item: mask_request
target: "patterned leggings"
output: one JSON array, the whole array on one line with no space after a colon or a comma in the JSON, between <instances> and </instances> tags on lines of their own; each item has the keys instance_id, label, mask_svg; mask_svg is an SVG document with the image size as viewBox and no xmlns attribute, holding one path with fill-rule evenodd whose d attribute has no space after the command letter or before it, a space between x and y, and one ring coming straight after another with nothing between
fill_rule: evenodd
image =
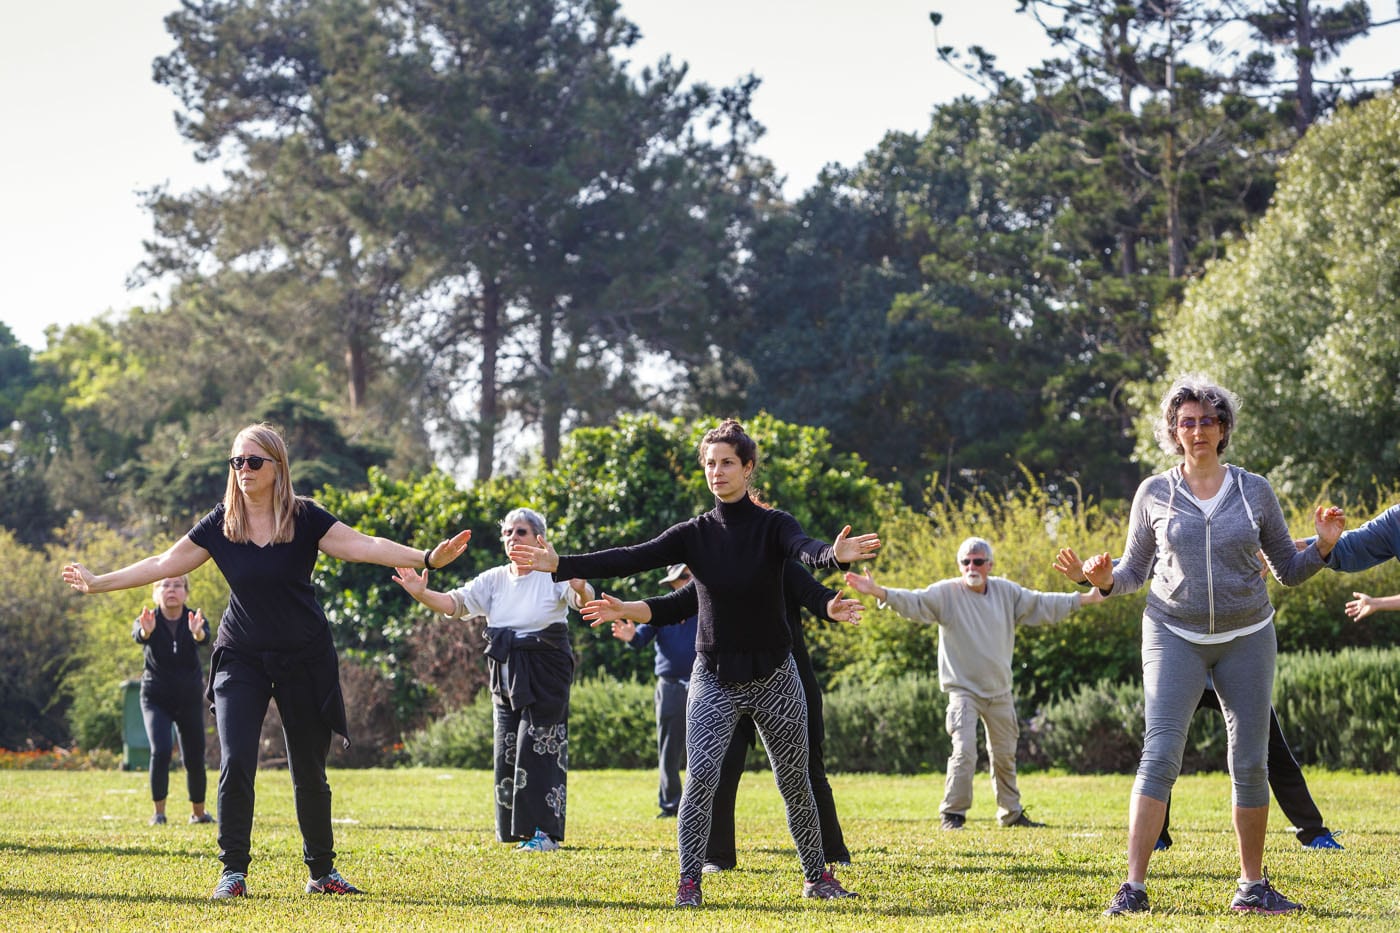
<instances>
[{"instance_id":1,"label":"patterned leggings","mask_svg":"<svg viewBox=\"0 0 1400 933\"><path fill-rule=\"evenodd\" d=\"M679 812L680 875L699 881L711 826L715 791L720 779L721 764L740 715L750 715L759 731L787 809L788 825L799 854L806 881L818 881L825 867L819 820L808 773L807 714L805 696L793 657L764 679L740 684L722 682L697 663L691 681L687 717L687 744L688 770Z\"/></svg>"}]
</instances>

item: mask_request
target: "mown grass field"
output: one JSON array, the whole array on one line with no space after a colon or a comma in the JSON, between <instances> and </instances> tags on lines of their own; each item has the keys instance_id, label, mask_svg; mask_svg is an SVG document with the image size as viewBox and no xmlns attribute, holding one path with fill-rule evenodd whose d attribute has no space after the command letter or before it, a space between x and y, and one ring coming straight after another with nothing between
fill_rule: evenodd
<instances>
[{"instance_id":1,"label":"mown grass field","mask_svg":"<svg viewBox=\"0 0 1400 933\"><path fill-rule=\"evenodd\" d=\"M1302 916L1236 917L1227 910L1237 866L1228 818L1228 778L1217 774L1182 778L1173 805L1174 848L1154 859L1149 888L1154 914L1108 922L1099 916L1125 872L1123 824L1131 778L1029 774L1020 779L1028 811L1049 828L1008 830L996 826L987 778L980 774L967 830L952 834L936 828L941 776L837 775L832 782L855 864L839 874L861 899L822 903L803 899L798 865L770 774L746 774L739 801L740 868L704 881L705 907L681 916L671 906L677 872L675 822L655 819L653 772L584 770L570 775L568 840L560 853L524 854L494 841L487 772L425 769L333 772L339 868L370 896L342 898L307 896L288 775L279 771L261 773L249 899L217 904L206 899L219 873L214 827L184 824L183 774L172 774L171 824L153 828L144 773L0 771L0 930L449 930L788 929L1076 930L1131 925L1134 929L1187 930L1271 927L1390 931L1400 929L1400 777L1314 772L1308 778L1330 826L1344 831L1345 852L1304 851L1275 812L1265 862L1279 889L1311 908Z\"/></svg>"}]
</instances>

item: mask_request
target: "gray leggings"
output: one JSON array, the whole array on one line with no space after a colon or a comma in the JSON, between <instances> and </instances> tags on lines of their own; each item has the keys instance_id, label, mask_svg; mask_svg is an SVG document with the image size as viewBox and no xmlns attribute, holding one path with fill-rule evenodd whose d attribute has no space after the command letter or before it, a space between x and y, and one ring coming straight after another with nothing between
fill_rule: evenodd
<instances>
[{"instance_id":1,"label":"gray leggings","mask_svg":"<svg viewBox=\"0 0 1400 933\"><path fill-rule=\"evenodd\" d=\"M1205 645L1188 642L1160 624L1143 619L1142 657L1146 728L1143 751L1133 792L1165 802L1180 771L1188 728L1209 677L1213 679L1227 727L1229 771L1232 777L1234 805L1245 808L1268 807L1267 757L1272 689L1277 647L1273 623L1251 634L1222 643Z\"/></svg>"}]
</instances>

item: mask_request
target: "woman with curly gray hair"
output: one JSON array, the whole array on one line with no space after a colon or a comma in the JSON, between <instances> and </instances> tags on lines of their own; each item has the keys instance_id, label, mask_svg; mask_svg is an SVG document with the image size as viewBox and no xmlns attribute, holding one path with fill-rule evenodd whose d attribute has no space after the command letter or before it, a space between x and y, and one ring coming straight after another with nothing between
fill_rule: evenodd
<instances>
[{"instance_id":1,"label":"woman with curly gray hair","mask_svg":"<svg viewBox=\"0 0 1400 933\"><path fill-rule=\"evenodd\" d=\"M1320 508L1314 518L1319 538L1303 552L1297 551L1278 500L1267 479L1220 460L1237 425L1238 401L1229 391L1202 378L1189 375L1178 380L1163 397L1156 435L1164 450L1181 458L1180 464L1142 482L1134 498L1124 554L1116 564L1107 553L1091 557L1082 568L1089 582L1111 597L1133 592L1151 580L1143 618L1142 657L1146 727L1143 751L1130 803L1128 875L1105 912L1110 915L1148 911L1145 877L1173 783L1179 772L1189 723L1209 679L1213 681L1228 723L1228 761L1233 783L1233 813L1241 872L1231 910L1276 914L1301 908L1271 886L1262 865L1269 801L1266 764L1276 643L1271 606L1258 555L1262 552L1271 572L1285 585L1297 585L1317 571L1338 537L1335 529L1322 525Z\"/></svg>"}]
</instances>

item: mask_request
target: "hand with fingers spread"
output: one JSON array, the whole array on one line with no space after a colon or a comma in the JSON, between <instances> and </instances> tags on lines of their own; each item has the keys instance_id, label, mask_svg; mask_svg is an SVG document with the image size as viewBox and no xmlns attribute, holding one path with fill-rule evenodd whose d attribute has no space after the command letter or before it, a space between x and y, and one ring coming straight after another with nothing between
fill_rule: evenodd
<instances>
[{"instance_id":1,"label":"hand with fingers spread","mask_svg":"<svg viewBox=\"0 0 1400 933\"><path fill-rule=\"evenodd\" d=\"M851 526L845 525L833 543L833 552L840 563L851 563L858 560L872 559L881 545L878 534L865 534L851 537Z\"/></svg>"},{"instance_id":2,"label":"hand with fingers spread","mask_svg":"<svg viewBox=\"0 0 1400 933\"><path fill-rule=\"evenodd\" d=\"M1072 582L1083 585L1088 583L1083 567L1083 563L1073 548L1065 547L1059 550L1052 565L1054 569L1064 575Z\"/></svg>"},{"instance_id":3,"label":"hand with fingers spread","mask_svg":"<svg viewBox=\"0 0 1400 933\"><path fill-rule=\"evenodd\" d=\"M580 611L585 621L589 622L591 627L595 627L606 622L645 623L651 621L651 609L644 601L624 601L603 592L595 599L584 603Z\"/></svg>"},{"instance_id":4,"label":"hand with fingers spread","mask_svg":"<svg viewBox=\"0 0 1400 933\"><path fill-rule=\"evenodd\" d=\"M1374 597L1358 592L1353 592L1354 599L1346 603L1345 610L1347 616L1354 620L1361 620L1378 611L1391 611L1400 610L1400 596Z\"/></svg>"},{"instance_id":5,"label":"hand with fingers spread","mask_svg":"<svg viewBox=\"0 0 1400 933\"><path fill-rule=\"evenodd\" d=\"M886 601L887 594L885 588L876 584L868 569L862 575L847 571L844 576L847 585L863 595L872 596L881 602Z\"/></svg>"},{"instance_id":6,"label":"hand with fingers spread","mask_svg":"<svg viewBox=\"0 0 1400 933\"><path fill-rule=\"evenodd\" d=\"M155 609L143 607L142 611L138 617L138 621L142 634L142 640L148 640L155 628Z\"/></svg>"},{"instance_id":7,"label":"hand with fingers spread","mask_svg":"<svg viewBox=\"0 0 1400 933\"><path fill-rule=\"evenodd\" d=\"M537 535L533 545L519 540L510 546L509 555L512 562L522 571L529 572L533 571L551 573L558 569L559 557L553 546L541 535Z\"/></svg>"},{"instance_id":8,"label":"hand with fingers spread","mask_svg":"<svg viewBox=\"0 0 1400 933\"><path fill-rule=\"evenodd\" d=\"M847 599L839 592L828 603L826 609L828 617L835 621L847 623L853 625L859 625L864 607L863 603L856 599Z\"/></svg>"}]
</instances>

